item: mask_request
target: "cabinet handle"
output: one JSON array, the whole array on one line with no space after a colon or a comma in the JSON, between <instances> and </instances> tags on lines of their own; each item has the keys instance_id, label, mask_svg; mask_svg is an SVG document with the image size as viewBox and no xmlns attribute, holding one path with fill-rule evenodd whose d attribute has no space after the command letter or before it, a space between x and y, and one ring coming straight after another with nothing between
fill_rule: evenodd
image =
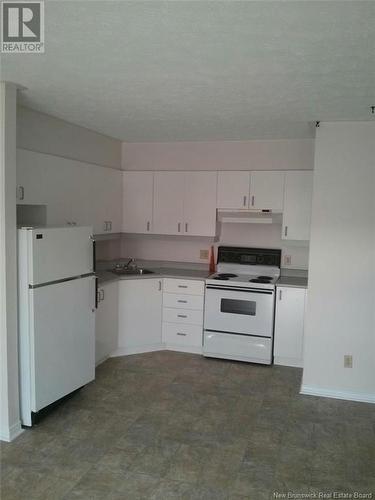
<instances>
[{"instance_id":1,"label":"cabinet handle","mask_svg":"<svg viewBox=\"0 0 375 500\"><path fill-rule=\"evenodd\" d=\"M109 221L109 231L112 231L112 221Z\"/></svg>"},{"instance_id":2,"label":"cabinet handle","mask_svg":"<svg viewBox=\"0 0 375 500\"><path fill-rule=\"evenodd\" d=\"M252 199L252 206L254 206L255 202L255 197L253 194Z\"/></svg>"},{"instance_id":3,"label":"cabinet handle","mask_svg":"<svg viewBox=\"0 0 375 500\"><path fill-rule=\"evenodd\" d=\"M182 318L187 318L187 315L178 314L177 317Z\"/></svg>"},{"instance_id":4,"label":"cabinet handle","mask_svg":"<svg viewBox=\"0 0 375 500\"><path fill-rule=\"evenodd\" d=\"M247 198L246 194L243 198L243 206L246 207L247 203Z\"/></svg>"},{"instance_id":5,"label":"cabinet handle","mask_svg":"<svg viewBox=\"0 0 375 500\"><path fill-rule=\"evenodd\" d=\"M104 231L107 231L108 230L108 226L107 221L104 221Z\"/></svg>"},{"instance_id":6,"label":"cabinet handle","mask_svg":"<svg viewBox=\"0 0 375 500\"><path fill-rule=\"evenodd\" d=\"M101 289L100 292L100 301L103 301L105 296L105 293L104 289Z\"/></svg>"},{"instance_id":7,"label":"cabinet handle","mask_svg":"<svg viewBox=\"0 0 375 500\"><path fill-rule=\"evenodd\" d=\"M282 291L280 288L279 293L279 300L282 300Z\"/></svg>"},{"instance_id":8,"label":"cabinet handle","mask_svg":"<svg viewBox=\"0 0 375 500\"><path fill-rule=\"evenodd\" d=\"M177 335L180 336L187 336L187 334L186 333L178 332L177 331Z\"/></svg>"},{"instance_id":9,"label":"cabinet handle","mask_svg":"<svg viewBox=\"0 0 375 500\"><path fill-rule=\"evenodd\" d=\"M185 231L187 234L188 230L188 223L185 223Z\"/></svg>"},{"instance_id":10,"label":"cabinet handle","mask_svg":"<svg viewBox=\"0 0 375 500\"><path fill-rule=\"evenodd\" d=\"M184 288L185 289L189 287L186 285L178 285L178 288Z\"/></svg>"},{"instance_id":11,"label":"cabinet handle","mask_svg":"<svg viewBox=\"0 0 375 500\"><path fill-rule=\"evenodd\" d=\"M179 221L178 226L178 232L182 231L181 230L181 224Z\"/></svg>"},{"instance_id":12,"label":"cabinet handle","mask_svg":"<svg viewBox=\"0 0 375 500\"><path fill-rule=\"evenodd\" d=\"M147 231L150 231L150 221L147 221Z\"/></svg>"},{"instance_id":13,"label":"cabinet handle","mask_svg":"<svg viewBox=\"0 0 375 500\"><path fill-rule=\"evenodd\" d=\"M159 283L158 290L161 291L162 289L162 283L160 280Z\"/></svg>"},{"instance_id":14,"label":"cabinet handle","mask_svg":"<svg viewBox=\"0 0 375 500\"><path fill-rule=\"evenodd\" d=\"M288 232L288 226L285 226L284 232L285 238L287 236Z\"/></svg>"},{"instance_id":15,"label":"cabinet handle","mask_svg":"<svg viewBox=\"0 0 375 500\"><path fill-rule=\"evenodd\" d=\"M187 300L177 300L178 303L187 303Z\"/></svg>"},{"instance_id":16,"label":"cabinet handle","mask_svg":"<svg viewBox=\"0 0 375 500\"><path fill-rule=\"evenodd\" d=\"M19 192L19 200L24 200L24 188L23 186L19 186L18 190Z\"/></svg>"}]
</instances>

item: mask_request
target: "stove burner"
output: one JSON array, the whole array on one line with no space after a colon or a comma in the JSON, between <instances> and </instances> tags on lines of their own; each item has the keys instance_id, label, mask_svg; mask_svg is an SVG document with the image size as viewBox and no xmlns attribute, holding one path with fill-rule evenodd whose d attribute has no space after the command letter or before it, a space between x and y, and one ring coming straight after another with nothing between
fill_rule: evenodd
<instances>
[{"instance_id":1,"label":"stove burner","mask_svg":"<svg viewBox=\"0 0 375 500\"><path fill-rule=\"evenodd\" d=\"M273 278L269 276L257 276L258 279L267 280L272 280Z\"/></svg>"},{"instance_id":2,"label":"stove burner","mask_svg":"<svg viewBox=\"0 0 375 500\"><path fill-rule=\"evenodd\" d=\"M250 279L249 281L253 283L258 283L269 284L272 280L272 278L267 279L261 278L260 277L258 278Z\"/></svg>"},{"instance_id":3,"label":"stove burner","mask_svg":"<svg viewBox=\"0 0 375 500\"><path fill-rule=\"evenodd\" d=\"M220 273L214 278L217 279L225 279L234 278L238 277L238 275L231 273Z\"/></svg>"}]
</instances>

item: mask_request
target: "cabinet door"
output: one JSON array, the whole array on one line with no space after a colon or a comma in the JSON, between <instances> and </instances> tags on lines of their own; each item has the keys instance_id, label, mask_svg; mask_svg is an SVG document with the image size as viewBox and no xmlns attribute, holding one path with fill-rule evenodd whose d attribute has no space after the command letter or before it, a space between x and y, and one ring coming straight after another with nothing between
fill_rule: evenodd
<instances>
[{"instance_id":1,"label":"cabinet door","mask_svg":"<svg viewBox=\"0 0 375 500\"><path fill-rule=\"evenodd\" d=\"M184 219L183 215L185 176L185 172L156 172L154 175L154 189L153 212L153 233L158 234L167 234L174 235L183 234L183 225Z\"/></svg>"},{"instance_id":2,"label":"cabinet door","mask_svg":"<svg viewBox=\"0 0 375 500\"><path fill-rule=\"evenodd\" d=\"M123 232L134 233L146 233L152 231L153 191L153 180L154 176L153 172L123 172L123 202L122 206L123 224Z\"/></svg>"},{"instance_id":3,"label":"cabinet door","mask_svg":"<svg viewBox=\"0 0 375 500\"><path fill-rule=\"evenodd\" d=\"M96 338L96 351L95 353L96 365L103 361L117 349L118 337L118 281L107 283L98 286L98 307L96 311L96 324L95 328Z\"/></svg>"},{"instance_id":4,"label":"cabinet door","mask_svg":"<svg viewBox=\"0 0 375 500\"><path fill-rule=\"evenodd\" d=\"M216 204L217 182L217 172L186 172L185 177L184 215L184 225L183 230L185 234L200 236L215 236L216 232Z\"/></svg>"},{"instance_id":5,"label":"cabinet door","mask_svg":"<svg viewBox=\"0 0 375 500\"><path fill-rule=\"evenodd\" d=\"M313 179L313 173L309 171L303 172L287 172L285 178L284 202L282 238L289 240L309 240L310 236L310 227Z\"/></svg>"},{"instance_id":6,"label":"cabinet door","mask_svg":"<svg viewBox=\"0 0 375 500\"><path fill-rule=\"evenodd\" d=\"M281 212L283 208L284 186L285 173L277 171L255 171L251 172L250 189L250 208L259 209L266 209Z\"/></svg>"},{"instance_id":7,"label":"cabinet door","mask_svg":"<svg viewBox=\"0 0 375 500\"><path fill-rule=\"evenodd\" d=\"M128 354L161 348L162 295L162 281L159 279L150 279L124 280L119 281L119 347L120 353Z\"/></svg>"},{"instance_id":8,"label":"cabinet door","mask_svg":"<svg viewBox=\"0 0 375 500\"><path fill-rule=\"evenodd\" d=\"M90 165L89 170L90 200L90 215L95 234L103 234L121 231L121 214L122 192L122 172L109 168Z\"/></svg>"},{"instance_id":9,"label":"cabinet door","mask_svg":"<svg viewBox=\"0 0 375 500\"><path fill-rule=\"evenodd\" d=\"M281 287L277 287L276 313L275 318L274 351L275 363L290 366L303 366L303 342L304 320L306 290L301 288Z\"/></svg>"},{"instance_id":10,"label":"cabinet door","mask_svg":"<svg viewBox=\"0 0 375 500\"><path fill-rule=\"evenodd\" d=\"M41 154L21 149L17 149L17 158L16 175L18 191L17 194L17 204L46 204L50 180L45 177L46 166Z\"/></svg>"},{"instance_id":11,"label":"cabinet door","mask_svg":"<svg viewBox=\"0 0 375 500\"><path fill-rule=\"evenodd\" d=\"M250 172L242 171L223 171L218 173L218 182L217 205L218 208L227 209L244 209L249 208L249 196L250 176Z\"/></svg>"}]
</instances>

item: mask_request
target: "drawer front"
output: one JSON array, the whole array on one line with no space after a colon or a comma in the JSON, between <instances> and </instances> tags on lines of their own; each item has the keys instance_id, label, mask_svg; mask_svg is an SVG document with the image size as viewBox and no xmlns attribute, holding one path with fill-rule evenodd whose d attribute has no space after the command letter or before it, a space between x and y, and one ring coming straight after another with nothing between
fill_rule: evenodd
<instances>
[{"instance_id":1,"label":"drawer front","mask_svg":"<svg viewBox=\"0 0 375 500\"><path fill-rule=\"evenodd\" d=\"M200 347L202 346L202 327L197 325L181 325L173 323L168 323L164 322L162 327L163 335L163 341L168 345Z\"/></svg>"},{"instance_id":2,"label":"drawer front","mask_svg":"<svg viewBox=\"0 0 375 500\"><path fill-rule=\"evenodd\" d=\"M203 310L203 306L204 300L203 296L195 295L165 293L163 295L163 306L170 308L188 309L197 310Z\"/></svg>"},{"instance_id":3,"label":"drawer front","mask_svg":"<svg viewBox=\"0 0 375 500\"><path fill-rule=\"evenodd\" d=\"M163 321L167 322L171 322L180 324L184 324L203 325L203 311L196 310L192 310L178 309L163 307Z\"/></svg>"},{"instance_id":4,"label":"drawer front","mask_svg":"<svg viewBox=\"0 0 375 500\"><path fill-rule=\"evenodd\" d=\"M200 295L204 295L204 281L192 280L184 280L168 278L164 278L164 292L171 293L183 294Z\"/></svg>"}]
</instances>

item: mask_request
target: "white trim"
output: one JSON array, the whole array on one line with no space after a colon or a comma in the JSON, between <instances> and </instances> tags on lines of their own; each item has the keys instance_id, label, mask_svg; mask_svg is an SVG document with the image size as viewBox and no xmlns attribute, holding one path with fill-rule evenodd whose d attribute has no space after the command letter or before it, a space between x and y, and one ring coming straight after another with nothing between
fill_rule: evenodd
<instances>
[{"instance_id":1,"label":"white trim","mask_svg":"<svg viewBox=\"0 0 375 500\"><path fill-rule=\"evenodd\" d=\"M195 346L186 346L168 345L163 349L176 352L180 352L196 354L202 354L203 353L202 346L197 347Z\"/></svg>"},{"instance_id":2,"label":"white trim","mask_svg":"<svg viewBox=\"0 0 375 500\"><path fill-rule=\"evenodd\" d=\"M294 367L303 368L303 362L301 359L297 358L289 357L275 356L274 359L274 364L277 365Z\"/></svg>"},{"instance_id":3,"label":"white trim","mask_svg":"<svg viewBox=\"0 0 375 500\"><path fill-rule=\"evenodd\" d=\"M301 385L300 394L317 396L338 399L362 402L375 404L375 394L367 394L357 393L345 391L338 391L330 389L324 389L312 386Z\"/></svg>"},{"instance_id":4,"label":"white trim","mask_svg":"<svg viewBox=\"0 0 375 500\"><path fill-rule=\"evenodd\" d=\"M19 421L18 421L7 429L2 429L0 435L0 439L1 441L10 442L12 441L22 433L24 432L24 430L21 426L21 422Z\"/></svg>"},{"instance_id":5,"label":"white trim","mask_svg":"<svg viewBox=\"0 0 375 500\"><path fill-rule=\"evenodd\" d=\"M166 349L164 348L166 347L162 344L150 344L152 345L147 345L129 348L124 347L120 347L113 352L110 356L111 357L125 356L127 355L138 354L157 351Z\"/></svg>"}]
</instances>

